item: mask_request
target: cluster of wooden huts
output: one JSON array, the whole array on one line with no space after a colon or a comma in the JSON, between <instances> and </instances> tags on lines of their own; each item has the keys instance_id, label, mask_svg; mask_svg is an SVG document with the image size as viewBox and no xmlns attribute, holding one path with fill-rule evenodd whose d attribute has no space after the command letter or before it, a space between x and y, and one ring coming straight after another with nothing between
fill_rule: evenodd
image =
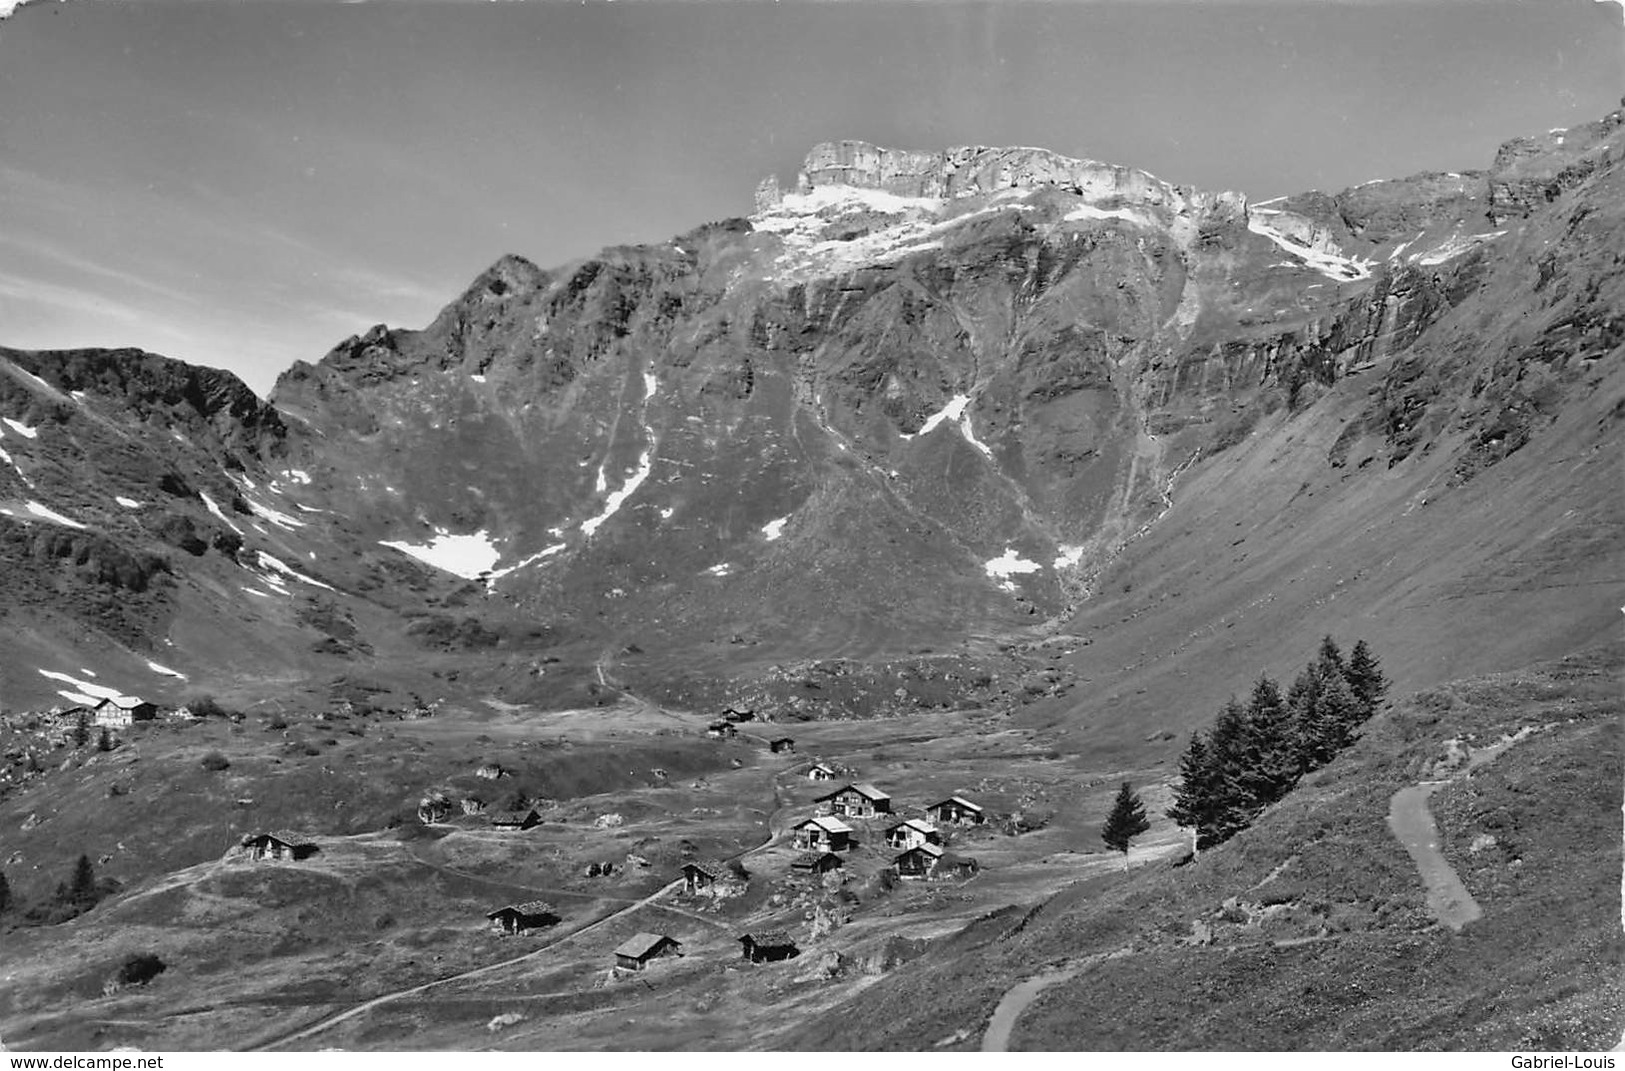
<instances>
[{"instance_id":1,"label":"cluster of wooden huts","mask_svg":"<svg viewBox=\"0 0 1625 1071\"><path fill-rule=\"evenodd\" d=\"M744 723L756 721L757 716L754 710L742 710L730 707L725 709L717 719L707 724L706 735L714 739L732 739L738 737L738 726ZM775 754L793 754L795 750L795 740L788 736L779 736L768 740L769 750Z\"/></svg>"},{"instance_id":2,"label":"cluster of wooden huts","mask_svg":"<svg viewBox=\"0 0 1625 1071\"><path fill-rule=\"evenodd\" d=\"M890 867L901 878L922 879L971 876L979 869L975 859L947 852L939 825L974 826L982 824L986 817L982 806L956 795L926 806L927 819L911 818L898 821L884 830L886 845L897 850ZM792 828L793 845L819 859L827 855L836 855L855 847L854 828L845 821L849 818L872 820L894 813L891 795L870 783L850 783L813 801L827 808L828 813L811 816ZM817 763L809 773L809 779L824 780L819 774L830 769Z\"/></svg>"}]
</instances>

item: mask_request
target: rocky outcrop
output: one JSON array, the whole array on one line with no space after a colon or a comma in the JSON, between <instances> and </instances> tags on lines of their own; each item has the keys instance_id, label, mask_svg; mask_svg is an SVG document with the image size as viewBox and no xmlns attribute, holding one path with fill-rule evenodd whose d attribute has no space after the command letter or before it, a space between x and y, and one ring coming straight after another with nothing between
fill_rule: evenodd
<instances>
[{"instance_id":1,"label":"rocky outcrop","mask_svg":"<svg viewBox=\"0 0 1625 1071\"><path fill-rule=\"evenodd\" d=\"M1553 130L1545 134L1512 139L1500 146L1488 175L1491 218L1498 224L1507 220L1527 216L1534 208L1549 203L1566 190L1573 188L1611 159L1617 158L1617 147L1611 148L1606 141L1625 121L1625 107L1598 120L1570 128Z\"/></svg>"},{"instance_id":2,"label":"rocky outcrop","mask_svg":"<svg viewBox=\"0 0 1625 1071\"><path fill-rule=\"evenodd\" d=\"M1166 183L1146 172L1133 168L1068 157L1041 148L959 147L940 152L885 148L861 141L822 142L809 152L798 179L798 192L807 193L821 186L840 185L879 190L905 197L952 198L996 193L1002 190L1054 187L1081 195L1091 203L1114 202L1201 213L1224 208L1239 210L1244 198L1234 193L1204 193Z\"/></svg>"}]
</instances>

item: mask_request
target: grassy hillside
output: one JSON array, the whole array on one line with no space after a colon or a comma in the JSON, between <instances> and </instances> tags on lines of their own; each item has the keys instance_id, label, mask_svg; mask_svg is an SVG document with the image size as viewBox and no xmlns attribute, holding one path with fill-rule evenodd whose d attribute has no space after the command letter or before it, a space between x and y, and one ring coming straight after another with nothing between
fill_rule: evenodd
<instances>
[{"instance_id":1,"label":"grassy hillside","mask_svg":"<svg viewBox=\"0 0 1625 1071\"><path fill-rule=\"evenodd\" d=\"M1052 966L1085 965L1077 977L1046 990L1015 1025L1013 1049L1592 1048L1615 1044L1625 1023L1625 987L1621 986L1619 785L1622 778L1617 677L1625 654L1615 645L1512 673L1459 681L1408 697L1372 721L1360 742L1230 842L1181 867L1164 864L1075 886L1029 913L992 916L836 1010L781 1040L786 1047L918 1049L941 1045L975 1049L992 1009L1009 987ZM1453 934L1430 917L1417 871L1385 823L1392 793L1440 770L1434 763L1457 746L1480 747L1531 725L1537 730L1476 772L1439 790L1432 802L1446 854L1484 910L1484 918Z\"/></svg>"}]
</instances>

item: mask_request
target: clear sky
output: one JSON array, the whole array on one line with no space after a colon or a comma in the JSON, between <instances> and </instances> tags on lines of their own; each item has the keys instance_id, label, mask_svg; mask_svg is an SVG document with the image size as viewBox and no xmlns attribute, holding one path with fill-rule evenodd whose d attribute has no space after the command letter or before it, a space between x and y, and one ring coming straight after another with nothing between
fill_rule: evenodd
<instances>
[{"instance_id":1,"label":"clear sky","mask_svg":"<svg viewBox=\"0 0 1625 1071\"><path fill-rule=\"evenodd\" d=\"M967 144L1028 145L1145 168L1170 181L1265 196L1437 169L1485 167L1501 140L1601 117L1625 92L1625 36L1618 7L1581 0L1043 0L890 2L374 0L366 4L309 0L76 0L25 5L0 24L0 344L18 346L132 345L236 371L261 393L293 359L317 360L332 344L377 322L421 327L497 256L514 251L548 267L617 243L662 240L706 221L749 213L754 183L775 170L788 183L812 143L850 137L911 149Z\"/></svg>"}]
</instances>

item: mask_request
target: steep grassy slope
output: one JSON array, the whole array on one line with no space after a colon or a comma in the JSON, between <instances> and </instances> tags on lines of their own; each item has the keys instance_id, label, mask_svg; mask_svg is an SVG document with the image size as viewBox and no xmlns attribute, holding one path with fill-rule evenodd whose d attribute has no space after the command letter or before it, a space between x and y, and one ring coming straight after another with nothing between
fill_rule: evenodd
<instances>
[{"instance_id":1,"label":"steep grassy slope","mask_svg":"<svg viewBox=\"0 0 1625 1071\"><path fill-rule=\"evenodd\" d=\"M1016 1024L1013 1047L1074 1049L1595 1048L1614 1044L1625 1026L1625 992L1620 983L1618 787L1621 777L1617 678L1625 656L1617 644L1518 672L1459 681L1401 700L1369 724L1360 742L1230 842L1183 866L1161 865L1076 886L1023 915L989 917L822 1018L778 1040L785 1047L918 1049L940 1044L975 1049L988 1016L1006 990L1052 965L1086 964L1080 975L1045 992ZM1486 914L1456 935L1432 921L1415 868L1385 824L1392 793L1436 772L1452 741L1481 748L1529 726L1537 729L1477 772L1432 797L1447 855Z\"/></svg>"},{"instance_id":2,"label":"steep grassy slope","mask_svg":"<svg viewBox=\"0 0 1625 1071\"><path fill-rule=\"evenodd\" d=\"M1261 669L1289 678L1304 646L1323 633L1374 641L1402 689L1564 654L1610 634L1625 590L1625 503L1617 494L1625 352L1625 172L1616 156L1511 229L1494 250L1471 254L1455 271L1475 286L1390 360L1316 390L1314 402L1264 415L1239 442L1191 467L1172 487L1172 507L1144 535L1127 546L1066 627L1095 641L1072 659L1075 670L1094 684L1081 698L1035 711L1038 724L1071 725L1079 744L1146 756L1141 737L1162 729L1182 730L1212 713L1214 688L1241 691Z\"/></svg>"}]
</instances>

